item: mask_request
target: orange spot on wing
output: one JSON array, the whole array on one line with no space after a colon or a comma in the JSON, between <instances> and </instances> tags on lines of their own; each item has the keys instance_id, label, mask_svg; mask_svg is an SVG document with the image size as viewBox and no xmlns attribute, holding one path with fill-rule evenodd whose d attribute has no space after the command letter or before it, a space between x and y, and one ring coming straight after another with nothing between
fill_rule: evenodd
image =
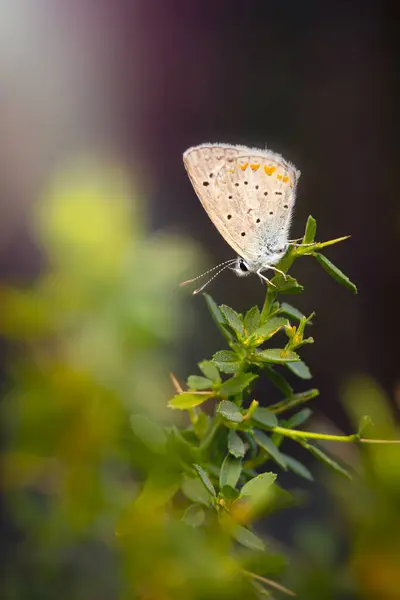
<instances>
[{"instance_id":1,"label":"orange spot on wing","mask_svg":"<svg viewBox=\"0 0 400 600\"><path fill-rule=\"evenodd\" d=\"M260 163L256 164L251 164L250 166L253 171L257 171L260 166Z\"/></svg>"},{"instance_id":2,"label":"orange spot on wing","mask_svg":"<svg viewBox=\"0 0 400 600\"><path fill-rule=\"evenodd\" d=\"M245 171L248 165L248 162L245 163L240 165L239 165L242 171Z\"/></svg>"},{"instance_id":3,"label":"orange spot on wing","mask_svg":"<svg viewBox=\"0 0 400 600\"><path fill-rule=\"evenodd\" d=\"M274 166L268 167L270 166L265 165L264 168L265 173L270 176L276 171L276 167Z\"/></svg>"},{"instance_id":4,"label":"orange spot on wing","mask_svg":"<svg viewBox=\"0 0 400 600\"><path fill-rule=\"evenodd\" d=\"M289 181L289 177L288 176L284 176L283 178L283 182L286 183L290 182Z\"/></svg>"},{"instance_id":5,"label":"orange spot on wing","mask_svg":"<svg viewBox=\"0 0 400 600\"><path fill-rule=\"evenodd\" d=\"M282 180L282 178L283 178L281 174L278 174L277 177L278 180Z\"/></svg>"}]
</instances>

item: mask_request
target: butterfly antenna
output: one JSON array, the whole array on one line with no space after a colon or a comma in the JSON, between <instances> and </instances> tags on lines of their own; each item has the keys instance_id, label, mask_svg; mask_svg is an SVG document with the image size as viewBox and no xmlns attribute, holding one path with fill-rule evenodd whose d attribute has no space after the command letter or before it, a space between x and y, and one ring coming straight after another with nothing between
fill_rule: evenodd
<instances>
[{"instance_id":1,"label":"butterfly antenna","mask_svg":"<svg viewBox=\"0 0 400 600\"><path fill-rule=\"evenodd\" d=\"M197 293L203 289L213 279L223 270L236 261L236 259L231 259L229 260L224 262L217 265L196 277L182 282L179 286L184 286L189 283L191 283L216 270L216 269L220 269L213 277L206 282L206 284L199 289L194 291L193 294Z\"/></svg>"},{"instance_id":2,"label":"butterfly antenna","mask_svg":"<svg viewBox=\"0 0 400 600\"><path fill-rule=\"evenodd\" d=\"M226 264L219 270L203 285L199 288L193 291L192 294L195 295L199 293L204 290L206 286L218 276L221 272L230 267L230 265L236 261L236 259L233 260L228 263L230 264Z\"/></svg>"}]
</instances>

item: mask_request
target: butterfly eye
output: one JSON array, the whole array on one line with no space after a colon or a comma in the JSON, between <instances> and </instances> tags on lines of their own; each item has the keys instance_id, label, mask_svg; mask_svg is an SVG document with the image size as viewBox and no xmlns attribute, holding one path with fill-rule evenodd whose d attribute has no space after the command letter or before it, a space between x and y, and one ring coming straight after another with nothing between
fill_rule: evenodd
<instances>
[{"instance_id":1,"label":"butterfly eye","mask_svg":"<svg viewBox=\"0 0 400 600\"><path fill-rule=\"evenodd\" d=\"M248 268L246 264L242 259L239 263L239 267L241 271L246 272L248 271Z\"/></svg>"}]
</instances>

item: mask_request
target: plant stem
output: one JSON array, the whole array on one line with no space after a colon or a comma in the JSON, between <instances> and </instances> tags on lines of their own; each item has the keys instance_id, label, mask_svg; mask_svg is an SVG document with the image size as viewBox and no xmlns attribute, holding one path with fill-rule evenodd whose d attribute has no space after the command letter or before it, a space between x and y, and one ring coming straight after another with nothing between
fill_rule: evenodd
<instances>
[{"instance_id":1,"label":"plant stem","mask_svg":"<svg viewBox=\"0 0 400 600\"><path fill-rule=\"evenodd\" d=\"M304 393L294 394L291 398L287 398L275 404L268 407L270 411L275 414L279 414L311 400L318 396L319 394L318 390L314 389L310 389L309 393Z\"/></svg>"},{"instance_id":2,"label":"plant stem","mask_svg":"<svg viewBox=\"0 0 400 600\"><path fill-rule=\"evenodd\" d=\"M277 426L271 428L270 431L294 439L298 438L307 439L316 439L332 441L343 442L350 442L359 441L359 437L358 434L351 434L347 436L343 435L335 435L319 433L303 431L299 430L293 430Z\"/></svg>"},{"instance_id":3,"label":"plant stem","mask_svg":"<svg viewBox=\"0 0 400 600\"><path fill-rule=\"evenodd\" d=\"M263 308L262 309L260 321L262 325L267 320L273 304L276 298L277 294L272 288L268 286L267 289L266 295Z\"/></svg>"}]
</instances>

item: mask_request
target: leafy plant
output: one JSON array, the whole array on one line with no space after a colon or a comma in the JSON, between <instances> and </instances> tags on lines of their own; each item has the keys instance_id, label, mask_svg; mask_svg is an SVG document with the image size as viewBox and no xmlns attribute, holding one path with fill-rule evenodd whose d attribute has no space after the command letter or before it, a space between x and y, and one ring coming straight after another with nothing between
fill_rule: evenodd
<instances>
[{"instance_id":1,"label":"leafy plant","mask_svg":"<svg viewBox=\"0 0 400 600\"><path fill-rule=\"evenodd\" d=\"M187 412L190 424L180 431L180 435L191 447L196 463L188 459L185 465L186 475L180 489L187 500L185 520L205 527L216 519L223 530L228 530L234 542L257 553L264 548L264 543L252 529L255 518L277 506L290 502L290 498L279 486L279 472L290 470L309 481L313 479L310 469L282 450L288 437L299 444L330 469L347 478L351 477L349 472L314 443L321 439L348 442L361 440L362 423L358 433L347 436L334 435L305 431L299 428L312 416L312 409L302 407L320 394L315 387L296 394L287 378L288 371L307 382L312 376L309 367L301 358L302 347L315 341L308 333L315 315L305 316L293 306L280 300L281 295L302 293L304 287L287 272L295 260L304 256L313 256L336 281L357 294L357 289L347 276L320 252L326 248L348 238L344 237L320 243L315 241L316 222L310 215L301 244L291 246L278 268L285 274L276 274L267 288L264 304L261 308L254 306L243 315L226 305L217 306L210 295L204 294L208 308L228 347L215 352L211 358L198 364L201 374L188 376L186 391L173 379L177 394L169 402L170 408ZM279 401L268 405L256 399L253 389L256 380L267 378L283 397ZM202 484L204 491L200 521L193 498L187 491L187 476ZM212 398L215 405L211 418L202 405ZM260 573L252 581L260 594ZM263 581L268 585L274 585L269 581Z\"/></svg>"}]
</instances>

